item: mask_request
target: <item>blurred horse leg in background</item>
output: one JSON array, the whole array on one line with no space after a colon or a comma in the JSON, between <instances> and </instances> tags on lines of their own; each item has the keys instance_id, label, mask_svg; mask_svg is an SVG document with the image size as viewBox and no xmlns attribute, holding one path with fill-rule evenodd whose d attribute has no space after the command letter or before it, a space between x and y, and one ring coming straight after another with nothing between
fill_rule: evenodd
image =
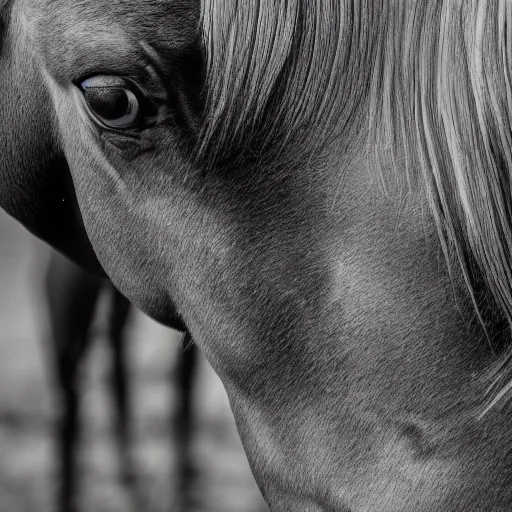
<instances>
[{"instance_id":1,"label":"blurred horse leg in background","mask_svg":"<svg viewBox=\"0 0 512 512\"><path fill-rule=\"evenodd\" d=\"M192 451L194 430L194 408L193 391L198 369L198 350L188 331L184 336L181 349L176 364L176 370L174 374L175 382L170 383L177 391L176 404L171 404L171 411L175 410L173 425L171 432L176 451L176 456L177 497L175 507L184 512L190 509L192 505L191 500L194 496L194 485L197 475Z\"/></svg>"},{"instance_id":2,"label":"blurred horse leg in background","mask_svg":"<svg viewBox=\"0 0 512 512\"><path fill-rule=\"evenodd\" d=\"M108 310L105 333L111 357L110 389L115 410L115 436L119 454L121 479L135 502L140 503L141 498L137 484L137 468L131 454L133 442L133 411L130 384L131 376L127 345L126 329L131 307L129 301L108 281L89 274L64 257L54 252L50 259L45 281L50 321L50 332L53 366L60 403L60 413L57 432L58 452L58 461L60 465L60 487L57 506L60 512L76 512L78 508L78 481L77 460L80 429L81 375L94 336L91 331L100 294L104 291L108 292ZM185 334L172 377L171 387L176 390L170 405L171 417L171 445L175 452L174 491L173 512L189 510L195 477L195 470L192 454L194 415L193 387L198 365L198 352L189 334Z\"/></svg>"},{"instance_id":3,"label":"blurred horse leg in background","mask_svg":"<svg viewBox=\"0 0 512 512\"><path fill-rule=\"evenodd\" d=\"M47 270L45 286L48 303L50 326L50 335L53 363L53 372L56 378L56 386L60 401L60 407L57 433L58 451L58 458L60 465L60 486L57 506L60 512L72 512L76 511L77 481L77 445L80 423L79 417L81 378L81 371L90 341L89 331L93 318L98 297L103 284L103 280L92 276L59 254L53 253Z\"/></svg>"},{"instance_id":4,"label":"blurred horse leg in background","mask_svg":"<svg viewBox=\"0 0 512 512\"><path fill-rule=\"evenodd\" d=\"M134 464L131 455L131 449L132 433L131 429L132 421L132 411L129 382L129 368L126 344L126 327L131 307L130 303L111 283L107 282L110 289L110 309L107 324L107 341L110 347L112 367L110 379L113 402L116 409L115 428L115 435L119 450L120 464L120 474L124 484L130 486L136 477Z\"/></svg>"}]
</instances>

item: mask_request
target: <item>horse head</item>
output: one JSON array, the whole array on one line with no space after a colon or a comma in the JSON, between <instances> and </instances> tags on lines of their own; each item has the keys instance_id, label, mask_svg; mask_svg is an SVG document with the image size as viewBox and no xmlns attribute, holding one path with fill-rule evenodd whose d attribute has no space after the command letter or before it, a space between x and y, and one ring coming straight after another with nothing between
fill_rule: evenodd
<instances>
[{"instance_id":1,"label":"horse head","mask_svg":"<svg viewBox=\"0 0 512 512\"><path fill-rule=\"evenodd\" d=\"M223 381L254 474L272 511L502 511L512 505L512 479L510 475L511 417L501 396L506 388L511 288L510 265L510 80L512 9L507 0L441 1L290 0L286 2L221 0L125 1L8 0L3 4L0 64L2 135L0 139L0 205L37 235L91 268L98 262L121 292L156 320L172 325L180 318Z\"/></svg>"}]
</instances>

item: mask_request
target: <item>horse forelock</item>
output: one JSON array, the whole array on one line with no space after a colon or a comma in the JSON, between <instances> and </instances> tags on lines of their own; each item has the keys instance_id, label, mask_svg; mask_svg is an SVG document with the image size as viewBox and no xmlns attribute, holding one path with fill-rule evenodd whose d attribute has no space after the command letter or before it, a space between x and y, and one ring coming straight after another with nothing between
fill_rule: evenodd
<instances>
[{"instance_id":1,"label":"horse forelock","mask_svg":"<svg viewBox=\"0 0 512 512\"><path fill-rule=\"evenodd\" d=\"M322 141L333 126L346 124L367 89L368 59L372 50L370 29L366 24L371 17L367 11L376 11L378 2L354 2L350 0L287 0L279 3L272 0L247 1L239 0L202 0L202 26L207 69L207 82L205 127L201 139L202 151L210 144L224 149L242 144L246 146L262 135L269 144L264 147L266 151L279 149L282 145L302 132L304 140L311 140L310 135L316 133L315 143ZM358 59L352 58L357 48L361 52Z\"/></svg>"}]
</instances>

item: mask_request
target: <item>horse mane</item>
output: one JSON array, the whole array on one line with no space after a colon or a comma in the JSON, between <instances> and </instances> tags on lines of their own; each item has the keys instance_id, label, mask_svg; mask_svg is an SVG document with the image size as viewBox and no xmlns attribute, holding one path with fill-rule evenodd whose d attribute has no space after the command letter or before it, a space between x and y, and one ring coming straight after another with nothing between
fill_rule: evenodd
<instances>
[{"instance_id":1,"label":"horse mane","mask_svg":"<svg viewBox=\"0 0 512 512\"><path fill-rule=\"evenodd\" d=\"M348 126L363 103L367 126L369 162L378 170L382 154L405 150L409 172L415 172L425 188L448 263L454 253L476 307L475 277L477 273L507 322L512 323L512 131L512 93L510 69L512 62L512 3L508 0L284 0L202 0L202 23L207 70L206 126L202 139L203 148L214 140L217 147L229 148L264 131L274 143L283 132L291 136L309 128L326 135L334 125ZM512 389L512 355L508 356L501 369L497 399Z\"/></svg>"},{"instance_id":2,"label":"horse mane","mask_svg":"<svg viewBox=\"0 0 512 512\"><path fill-rule=\"evenodd\" d=\"M379 148L402 144L407 154L411 156L425 183L431 208L448 261L448 250L455 254L476 308L475 274L492 297L491 301L510 326L512 321L512 122L512 94L510 68L512 64L512 4L507 0L437 0L430 2L408 1L390 3L399 9L386 9L388 33L378 53L376 73L382 77L371 94L371 115L376 121L370 139L375 138ZM512 389L512 352L500 364L492 390L491 406Z\"/></svg>"},{"instance_id":3,"label":"horse mane","mask_svg":"<svg viewBox=\"0 0 512 512\"><path fill-rule=\"evenodd\" d=\"M272 0L202 0L202 23L207 72L205 130L201 137L201 150L213 145L219 154L235 147L240 153L241 146L248 147L257 140L264 139L259 151L260 155L278 149L283 141L289 141L304 132L312 133L314 128L322 127L322 135L309 145L318 144L333 125L347 124L359 105L367 89L372 30L365 22L370 17L367 11L377 9L371 2L358 3L344 0L287 0L280 2ZM368 52L356 57L345 50L358 44Z\"/></svg>"}]
</instances>

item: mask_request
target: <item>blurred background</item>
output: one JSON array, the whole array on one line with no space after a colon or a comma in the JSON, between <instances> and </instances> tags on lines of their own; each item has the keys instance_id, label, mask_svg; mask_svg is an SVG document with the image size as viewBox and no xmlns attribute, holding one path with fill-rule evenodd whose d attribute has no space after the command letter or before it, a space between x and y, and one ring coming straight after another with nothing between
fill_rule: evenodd
<instances>
[{"instance_id":1,"label":"blurred background","mask_svg":"<svg viewBox=\"0 0 512 512\"><path fill-rule=\"evenodd\" d=\"M179 367L182 354L180 345L181 335L155 323L136 310L131 310L127 320L124 339L132 415L129 448L124 460L116 429L115 406L110 388L112 355L107 340L111 295L103 290L98 297L96 314L90 332L90 346L79 362L78 394L82 397L79 420L80 434L76 455L77 487L73 492L74 507L70 512L204 512L263 512L267 511L253 478L237 434L225 392L220 382L200 354L191 381L190 419L185 450L179 429L180 401ZM48 266L53 257L50 250L0 211L0 512L68 512L62 509L62 453L58 450L63 410L61 379L56 376L55 350L49 313L46 279L51 290L53 276L48 280ZM55 289L55 295L65 302L62 290ZM125 477L128 464L132 470L131 478Z\"/></svg>"}]
</instances>

